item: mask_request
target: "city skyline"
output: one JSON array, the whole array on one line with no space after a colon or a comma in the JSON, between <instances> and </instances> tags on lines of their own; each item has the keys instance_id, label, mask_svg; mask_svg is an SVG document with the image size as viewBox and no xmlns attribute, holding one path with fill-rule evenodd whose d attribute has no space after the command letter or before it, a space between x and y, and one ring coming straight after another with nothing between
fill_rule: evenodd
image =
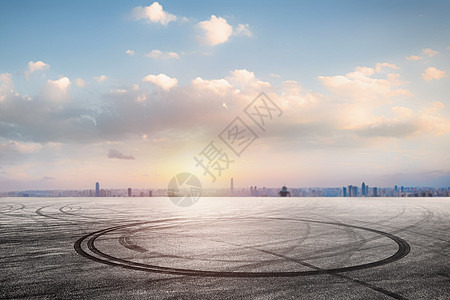
<instances>
[{"instance_id":1,"label":"city skyline","mask_svg":"<svg viewBox=\"0 0 450 300\"><path fill-rule=\"evenodd\" d=\"M450 3L436 1L360 2L320 1L316 3L284 1L271 3L229 1L225 3L170 1L84 1L70 2L7 0L0 3L0 192L40 189L83 189L99 181L105 186L166 186L172 177L181 172L193 172L206 188L230 186L230 178L235 178L234 186L284 186L347 187L351 182L361 188L361 179L372 187L411 186L447 187L450 182L450 36ZM213 181L203 172L195 158L213 142L228 155L230 166ZM262 91L275 107L277 113L264 128L253 122L247 109ZM224 133L237 119L255 133L246 147L234 152L224 142Z\"/></svg>"}]
</instances>

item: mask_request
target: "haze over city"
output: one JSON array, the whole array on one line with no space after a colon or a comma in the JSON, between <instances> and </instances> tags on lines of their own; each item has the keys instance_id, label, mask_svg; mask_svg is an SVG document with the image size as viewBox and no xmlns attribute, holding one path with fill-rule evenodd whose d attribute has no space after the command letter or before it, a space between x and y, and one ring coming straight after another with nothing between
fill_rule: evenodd
<instances>
[{"instance_id":1,"label":"haze over city","mask_svg":"<svg viewBox=\"0 0 450 300\"><path fill-rule=\"evenodd\" d=\"M450 35L449 2L445 1L344 1L298 2L290 1L264 2L148 1L2 1L0 8L0 192L33 189L91 189L99 180L104 188L151 187L166 187L171 177L180 172L196 172L205 187L227 187L232 176L238 186L340 187L367 182L372 186L448 186L450 181ZM213 183L193 159L212 141L220 141L219 135L260 93L264 92L282 111L238 157L228 150L233 163Z\"/></svg>"}]
</instances>

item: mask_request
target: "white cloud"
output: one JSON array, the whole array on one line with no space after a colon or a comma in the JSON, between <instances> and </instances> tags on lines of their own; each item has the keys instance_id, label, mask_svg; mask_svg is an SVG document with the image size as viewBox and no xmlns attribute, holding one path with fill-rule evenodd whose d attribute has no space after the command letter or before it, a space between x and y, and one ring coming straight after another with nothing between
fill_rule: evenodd
<instances>
[{"instance_id":1,"label":"white cloud","mask_svg":"<svg viewBox=\"0 0 450 300\"><path fill-rule=\"evenodd\" d=\"M133 50L128 49L128 51L127 49L125 53L130 56L134 56L135 55L135 51Z\"/></svg>"},{"instance_id":2,"label":"white cloud","mask_svg":"<svg viewBox=\"0 0 450 300\"><path fill-rule=\"evenodd\" d=\"M438 80L444 77L445 76L445 72L434 67L430 67L426 69L424 73L422 73L422 76L424 80L429 81L433 79L437 79Z\"/></svg>"},{"instance_id":3,"label":"white cloud","mask_svg":"<svg viewBox=\"0 0 450 300\"><path fill-rule=\"evenodd\" d=\"M280 99L281 105L288 108L298 107L302 107L308 104L313 104L319 102L321 95L312 93L312 92L304 90L300 83L296 81L292 80L287 80L282 83L282 91Z\"/></svg>"},{"instance_id":4,"label":"white cloud","mask_svg":"<svg viewBox=\"0 0 450 300\"><path fill-rule=\"evenodd\" d=\"M164 74L160 74L158 75L148 75L141 80L144 82L150 82L161 88L165 90L169 90L177 85L178 81L176 78L172 78Z\"/></svg>"},{"instance_id":5,"label":"white cloud","mask_svg":"<svg viewBox=\"0 0 450 300\"><path fill-rule=\"evenodd\" d=\"M256 91L266 90L264 89L270 88L271 84L268 82L258 80L253 72L249 71L245 69L235 69L237 70L230 71L231 77L227 77L227 80L231 82L236 87L243 89L248 89L251 93Z\"/></svg>"},{"instance_id":6,"label":"white cloud","mask_svg":"<svg viewBox=\"0 0 450 300\"><path fill-rule=\"evenodd\" d=\"M146 54L146 58L147 57L155 59L179 59L180 57L180 55L175 52L163 52L157 49L155 49L150 52Z\"/></svg>"},{"instance_id":7,"label":"white cloud","mask_svg":"<svg viewBox=\"0 0 450 300\"><path fill-rule=\"evenodd\" d=\"M85 80L81 79L82 78L77 78L76 81L76 85L79 87L85 87Z\"/></svg>"},{"instance_id":8,"label":"white cloud","mask_svg":"<svg viewBox=\"0 0 450 300\"><path fill-rule=\"evenodd\" d=\"M423 58L422 56L412 55L405 58L408 60L410 60L414 61L423 59Z\"/></svg>"},{"instance_id":9,"label":"white cloud","mask_svg":"<svg viewBox=\"0 0 450 300\"><path fill-rule=\"evenodd\" d=\"M105 75L99 75L101 76L97 76L93 78L99 83L101 83L107 80L109 78Z\"/></svg>"},{"instance_id":10,"label":"white cloud","mask_svg":"<svg viewBox=\"0 0 450 300\"><path fill-rule=\"evenodd\" d=\"M426 107L422 109L419 118L419 123L421 124L421 128L423 132L431 132L435 134L440 135L450 133L450 120L439 113L444 110L445 106L442 102L435 102L430 106Z\"/></svg>"},{"instance_id":11,"label":"white cloud","mask_svg":"<svg viewBox=\"0 0 450 300\"><path fill-rule=\"evenodd\" d=\"M9 73L1 73L0 76L0 101L2 101L6 99L6 96L10 95L14 93L14 85L12 79L12 75Z\"/></svg>"},{"instance_id":12,"label":"white cloud","mask_svg":"<svg viewBox=\"0 0 450 300\"><path fill-rule=\"evenodd\" d=\"M206 80L200 77L196 77L191 83L192 87L197 90L208 90L214 93L215 94L224 96L232 87L232 85L225 79Z\"/></svg>"},{"instance_id":13,"label":"white cloud","mask_svg":"<svg viewBox=\"0 0 450 300\"><path fill-rule=\"evenodd\" d=\"M144 7L140 6L133 8L132 12L132 16L135 20L139 20L143 19L153 23L159 23L163 25L166 25L171 22L176 20L177 18L176 16L164 11L162 6L158 2L154 2L154 3L148 6Z\"/></svg>"},{"instance_id":14,"label":"white cloud","mask_svg":"<svg viewBox=\"0 0 450 300\"><path fill-rule=\"evenodd\" d=\"M357 67L354 72L349 73L345 75L331 76L319 76L318 78L322 83L326 87L334 93L340 95L344 95L358 101L368 102L375 101L389 101L389 98L393 96L400 95L412 96L412 93L408 89L394 88L405 83L401 81L400 82L398 74L388 74L386 79L374 78L370 76L376 71L372 68L364 67Z\"/></svg>"},{"instance_id":15,"label":"white cloud","mask_svg":"<svg viewBox=\"0 0 450 300\"><path fill-rule=\"evenodd\" d=\"M36 71L40 71L47 70L49 69L50 65L45 63L41 61L35 61L37 62L30 61L28 64L28 69L25 73L26 78L29 79L29 76Z\"/></svg>"},{"instance_id":16,"label":"white cloud","mask_svg":"<svg viewBox=\"0 0 450 300\"><path fill-rule=\"evenodd\" d=\"M67 77L61 77L60 79L56 80L48 80L49 85L56 88L61 91L65 93L70 85L71 83L70 79Z\"/></svg>"},{"instance_id":17,"label":"white cloud","mask_svg":"<svg viewBox=\"0 0 450 300\"><path fill-rule=\"evenodd\" d=\"M199 23L199 27L203 29L205 33L204 37L202 38L204 43L214 46L227 42L229 38L233 32L233 26L229 25L226 19L219 17L214 16L216 15L211 15L210 20L203 21Z\"/></svg>"},{"instance_id":18,"label":"white cloud","mask_svg":"<svg viewBox=\"0 0 450 300\"><path fill-rule=\"evenodd\" d=\"M249 24L238 24L233 30L233 35L238 36L242 36L251 37L252 35L252 34L249 28Z\"/></svg>"},{"instance_id":19,"label":"white cloud","mask_svg":"<svg viewBox=\"0 0 450 300\"><path fill-rule=\"evenodd\" d=\"M434 55L438 54L438 52L434 50L431 49L431 48L427 48L422 50L423 53L428 55L429 57L433 57Z\"/></svg>"},{"instance_id":20,"label":"white cloud","mask_svg":"<svg viewBox=\"0 0 450 300\"><path fill-rule=\"evenodd\" d=\"M383 71L387 68L394 69L398 69L399 67L397 65L389 63L377 63L375 68L378 73Z\"/></svg>"}]
</instances>

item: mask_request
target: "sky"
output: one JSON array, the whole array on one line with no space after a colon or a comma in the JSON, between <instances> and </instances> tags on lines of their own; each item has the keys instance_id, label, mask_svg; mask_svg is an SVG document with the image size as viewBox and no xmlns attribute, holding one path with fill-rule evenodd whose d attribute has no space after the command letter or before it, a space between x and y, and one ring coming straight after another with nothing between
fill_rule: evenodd
<instances>
[{"instance_id":1,"label":"sky","mask_svg":"<svg viewBox=\"0 0 450 300\"><path fill-rule=\"evenodd\" d=\"M365 182L370 186L450 186L450 17L450 1L99 1L2 0L0 6L0 191L40 189L93 189L97 180L103 188L165 188L172 177L184 171L196 175L205 187L218 188L229 186L230 178L234 178L235 187L261 186L272 187L336 187Z\"/></svg>"}]
</instances>

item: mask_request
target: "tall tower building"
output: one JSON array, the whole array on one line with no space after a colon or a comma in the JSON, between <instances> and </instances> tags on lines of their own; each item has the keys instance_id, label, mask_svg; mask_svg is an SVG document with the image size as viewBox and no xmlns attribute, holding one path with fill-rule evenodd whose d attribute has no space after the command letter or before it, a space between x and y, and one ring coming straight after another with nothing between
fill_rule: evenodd
<instances>
[{"instance_id":1,"label":"tall tower building","mask_svg":"<svg viewBox=\"0 0 450 300\"><path fill-rule=\"evenodd\" d=\"M95 197L100 197L100 187L99 182L96 182L96 188Z\"/></svg>"},{"instance_id":2,"label":"tall tower building","mask_svg":"<svg viewBox=\"0 0 450 300\"><path fill-rule=\"evenodd\" d=\"M358 187L356 186L351 187L353 188L352 195L353 193L353 197L357 197L358 195Z\"/></svg>"},{"instance_id":3,"label":"tall tower building","mask_svg":"<svg viewBox=\"0 0 450 300\"><path fill-rule=\"evenodd\" d=\"M128 197L131 197L132 195L132 189L130 188L128 188Z\"/></svg>"},{"instance_id":4,"label":"tall tower building","mask_svg":"<svg viewBox=\"0 0 450 300\"><path fill-rule=\"evenodd\" d=\"M354 197L353 192L353 187L354 186L350 185L348 187L348 196L350 197Z\"/></svg>"},{"instance_id":5,"label":"tall tower building","mask_svg":"<svg viewBox=\"0 0 450 300\"><path fill-rule=\"evenodd\" d=\"M366 196L366 186L364 182L363 181L361 188L361 196Z\"/></svg>"},{"instance_id":6,"label":"tall tower building","mask_svg":"<svg viewBox=\"0 0 450 300\"><path fill-rule=\"evenodd\" d=\"M343 187L343 197L347 197L347 188L345 187Z\"/></svg>"}]
</instances>

